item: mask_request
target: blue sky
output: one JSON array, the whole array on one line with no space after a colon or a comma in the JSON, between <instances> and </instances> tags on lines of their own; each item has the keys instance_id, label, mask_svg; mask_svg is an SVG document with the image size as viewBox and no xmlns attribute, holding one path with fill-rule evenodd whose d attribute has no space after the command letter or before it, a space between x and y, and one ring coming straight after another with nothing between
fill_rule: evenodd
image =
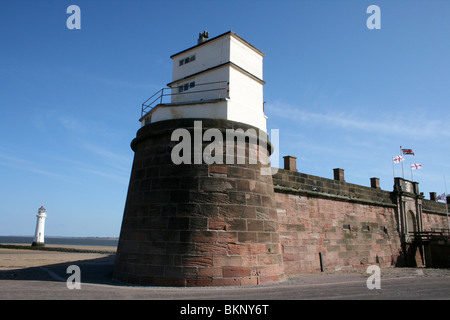
<instances>
[{"instance_id":1,"label":"blue sky","mask_svg":"<svg viewBox=\"0 0 450 320\"><path fill-rule=\"evenodd\" d=\"M405 156L405 178L410 179L409 163L421 163L424 168L413 173L427 199L430 192L445 193L444 175L450 190L450 117L449 113L450 95L450 0L413 1L315 0L294 1L254 0L207 1L83 0L0 0L0 203L0 235L33 235L37 210L43 204L47 209L46 235L59 236L119 236L133 156L130 143L139 128L140 104L171 80L171 55L196 44L198 33L207 29L211 37L232 30L264 52L264 96L269 129L280 129L280 155L296 155L298 171L332 179L334 167L344 168L347 182L369 186L371 177L379 177L382 189L392 191L393 179L392 157L398 155L400 146L414 149L416 156ZM81 30L68 30L66 8L73 3L81 8ZM366 8L373 3L381 8L381 30L368 30ZM401 165L396 165L396 176L401 175Z\"/></svg>"}]
</instances>

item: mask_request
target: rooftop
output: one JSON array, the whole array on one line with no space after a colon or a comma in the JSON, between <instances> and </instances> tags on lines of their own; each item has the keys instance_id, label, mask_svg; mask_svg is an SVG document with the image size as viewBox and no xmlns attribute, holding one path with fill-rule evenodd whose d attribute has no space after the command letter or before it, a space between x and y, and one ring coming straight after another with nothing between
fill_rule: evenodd
<instances>
[{"instance_id":1,"label":"rooftop","mask_svg":"<svg viewBox=\"0 0 450 320\"><path fill-rule=\"evenodd\" d=\"M230 30L230 31L224 33L201 43L184 50L177 53L171 56L172 59L177 56L195 48L197 48L213 41L228 35L234 36L237 39L244 43L255 51L259 54L264 57L265 53L258 49L241 37L234 32Z\"/></svg>"}]
</instances>

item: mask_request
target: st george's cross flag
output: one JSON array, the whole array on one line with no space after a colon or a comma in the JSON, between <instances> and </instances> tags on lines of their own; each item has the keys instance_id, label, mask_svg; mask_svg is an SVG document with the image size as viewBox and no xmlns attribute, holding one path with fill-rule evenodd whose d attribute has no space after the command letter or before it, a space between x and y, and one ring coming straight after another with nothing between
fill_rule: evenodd
<instances>
[{"instance_id":1,"label":"st george's cross flag","mask_svg":"<svg viewBox=\"0 0 450 320\"><path fill-rule=\"evenodd\" d=\"M422 167L422 165L420 164L411 164L411 169L414 170L421 169Z\"/></svg>"},{"instance_id":2,"label":"st george's cross flag","mask_svg":"<svg viewBox=\"0 0 450 320\"><path fill-rule=\"evenodd\" d=\"M393 157L393 162L396 163L396 164L401 162L404 161L404 157L400 155L399 155L395 157Z\"/></svg>"}]
</instances>

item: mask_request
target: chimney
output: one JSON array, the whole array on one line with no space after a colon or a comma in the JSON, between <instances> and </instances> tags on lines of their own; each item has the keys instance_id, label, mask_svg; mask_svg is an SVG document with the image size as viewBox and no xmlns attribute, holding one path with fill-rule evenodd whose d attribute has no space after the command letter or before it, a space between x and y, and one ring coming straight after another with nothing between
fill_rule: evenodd
<instances>
[{"instance_id":1,"label":"chimney","mask_svg":"<svg viewBox=\"0 0 450 320\"><path fill-rule=\"evenodd\" d=\"M202 33L199 33L198 45L199 44L200 44L208 40L209 36L209 34L206 30Z\"/></svg>"},{"instance_id":2,"label":"chimney","mask_svg":"<svg viewBox=\"0 0 450 320\"><path fill-rule=\"evenodd\" d=\"M284 169L287 170L293 171L297 172L296 165L296 159L298 158L291 156L284 156Z\"/></svg>"},{"instance_id":3,"label":"chimney","mask_svg":"<svg viewBox=\"0 0 450 320\"><path fill-rule=\"evenodd\" d=\"M371 179L370 177L371 187L372 188L380 189L380 179L376 177L372 177Z\"/></svg>"},{"instance_id":4,"label":"chimney","mask_svg":"<svg viewBox=\"0 0 450 320\"><path fill-rule=\"evenodd\" d=\"M344 175L344 169L336 168L334 170L333 168L334 174L334 180L341 181L345 182Z\"/></svg>"},{"instance_id":5,"label":"chimney","mask_svg":"<svg viewBox=\"0 0 450 320\"><path fill-rule=\"evenodd\" d=\"M435 201L437 201L437 196L436 192L430 192L430 200Z\"/></svg>"}]
</instances>

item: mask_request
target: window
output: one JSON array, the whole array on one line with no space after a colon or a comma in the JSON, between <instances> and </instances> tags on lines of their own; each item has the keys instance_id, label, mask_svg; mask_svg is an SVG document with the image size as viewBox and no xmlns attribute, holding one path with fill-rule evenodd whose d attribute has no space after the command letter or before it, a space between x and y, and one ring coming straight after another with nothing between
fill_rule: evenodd
<instances>
[{"instance_id":1,"label":"window","mask_svg":"<svg viewBox=\"0 0 450 320\"><path fill-rule=\"evenodd\" d=\"M364 225L362 230L366 232L369 232L370 230L370 226L368 225Z\"/></svg>"},{"instance_id":2,"label":"window","mask_svg":"<svg viewBox=\"0 0 450 320\"><path fill-rule=\"evenodd\" d=\"M347 230L350 231L351 229L351 228L350 224L344 224L343 226L343 230Z\"/></svg>"},{"instance_id":3,"label":"window","mask_svg":"<svg viewBox=\"0 0 450 320\"><path fill-rule=\"evenodd\" d=\"M196 60L196 56L194 55L192 55L192 56L184 58L180 60L179 61L179 66L181 66L188 63Z\"/></svg>"},{"instance_id":4,"label":"window","mask_svg":"<svg viewBox=\"0 0 450 320\"><path fill-rule=\"evenodd\" d=\"M195 86L195 81L192 82L183 84L178 87L178 92L181 93L189 90L190 89L194 88Z\"/></svg>"}]
</instances>

